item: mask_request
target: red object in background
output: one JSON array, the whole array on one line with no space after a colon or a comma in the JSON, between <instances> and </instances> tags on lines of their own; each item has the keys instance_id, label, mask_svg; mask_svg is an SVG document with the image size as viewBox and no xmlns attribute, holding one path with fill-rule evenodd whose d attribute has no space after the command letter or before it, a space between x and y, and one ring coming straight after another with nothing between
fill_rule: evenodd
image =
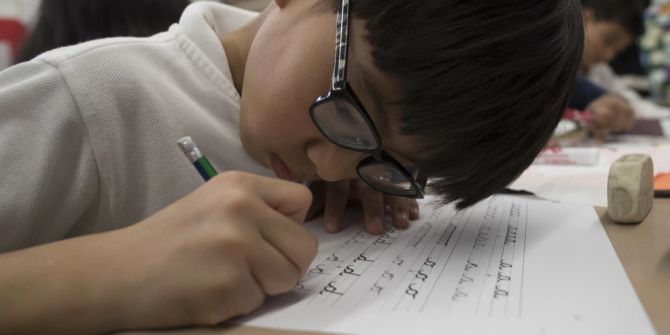
<instances>
[{"instance_id":1,"label":"red object in background","mask_svg":"<svg viewBox=\"0 0 670 335\"><path fill-rule=\"evenodd\" d=\"M12 58L16 56L23 40L26 37L27 31L26 27L20 22L12 19L0 18L0 41L5 42L10 45L12 54Z\"/></svg>"},{"instance_id":2,"label":"red object in background","mask_svg":"<svg viewBox=\"0 0 670 335\"><path fill-rule=\"evenodd\" d=\"M670 173L660 173L655 176L654 183L655 195L658 197L670 197Z\"/></svg>"},{"instance_id":3,"label":"red object in background","mask_svg":"<svg viewBox=\"0 0 670 335\"><path fill-rule=\"evenodd\" d=\"M576 122L582 126L586 126L593 121L593 113L590 111L582 111L575 109L567 108L564 113L562 117L564 119L571 120Z\"/></svg>"}]
</instances>

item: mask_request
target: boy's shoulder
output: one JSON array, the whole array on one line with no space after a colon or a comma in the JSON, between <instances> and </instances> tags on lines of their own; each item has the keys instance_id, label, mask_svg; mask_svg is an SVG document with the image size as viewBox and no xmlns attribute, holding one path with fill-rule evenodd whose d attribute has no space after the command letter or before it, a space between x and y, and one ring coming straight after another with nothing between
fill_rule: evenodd
<instances>
[{"instance_id":1,"label":"boy's shoulder","mask_svg":"<svg viewBox=\"0 0 670 335\"><path fill-rule=\"evenodd\" d=\"M128 80L132 77L146 77L152 75L164 75L170 70L182 71L195 66L217 83L222 80L221 76L230 77L226 56L220 41L220 36L236 29L255 17L258 13L214 2L197 2L188 6L177 24L172 25L167 31L148 37L117 37L95 40L52 50L37 56L35 60L50 64L66 76L78 77L94 75L125 76Z\"/></svg>"},{"instance_id":2,"label":"boy's shoulder","mask_svg":"<svg viewBox=\"0 0 670 335\"><path fill-rule=\"evenodd\" d=\"M127 54L146 52L152 49L160 49L162 44L168 44L177 37L169 31L149 37L142 38L130 37L121 37L107 38L90 41L71 46L62 47L48 51L36 57L36 60L40 60L59 68L63 64L68 62L81 63L85 63L93 61L100 61L100 57L108 60Z\"/></svg>"},{"instance_id":3,"label":"boy's shoulder","mask_svg":"<svg viewBox=\"0 0 670 335\"><path fill-rule=\"evenodd\" d=\"M260 13L216 2L206 1L195 2L188 6L183 13L179 24L187 26L193 26L196 28L201 28L201 24L205 23L211 27L215 32L219 34L236 29L255 17Z\"/></svg>"},{"instance_id":4,"label":"boy's shoulder","mask_svg":"<svg viewBox=\"0 0 670 335\"><path fill-rule=\"evenodd\" d=\"M56 66L66 61L83 60L100 55L109 59L111 55L138 52L149 52L153 49L160 49L182 36L200 45L204 35L210 35L218 42L218 36L236 29L255 17L258 13L219 3L206 1L193 3L186 8L179 22L166 31L152 36L143 38L131 37L117 37L100 39L48 51L36 58Z\"/></svg>"}]
</instances>

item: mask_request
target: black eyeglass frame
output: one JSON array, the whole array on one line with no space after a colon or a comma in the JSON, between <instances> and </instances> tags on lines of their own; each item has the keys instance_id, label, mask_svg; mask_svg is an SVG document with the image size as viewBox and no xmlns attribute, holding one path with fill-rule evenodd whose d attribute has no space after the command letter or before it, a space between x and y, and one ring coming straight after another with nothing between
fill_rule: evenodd
<instances>
[{"instance_id":1,"label":"black eyeglass frame","mask_svg":"<svg viewBox=\"0 0 670 335\"><path fill-rule=\"evenodd\" d=\"M337 13L335 62L330 90L323 96L319 96L310 107L310 117L319 130L333 143L345 149L368 154L369 156L361 161L357 167L357 173L362 180L375 190L386 194L421 199L425 194L426 177L419 172L416 180L407 169L383 149L381 138L369 115L358 98L350 87L346 77L348 50L350 7L349 0L342 0ZM354 147L344 144L330 133L328 129L323 129L315 114L315 110L321 105L327 103L333 103L338 100L343 101L354 107L370 129L374 138L376 147L368 150ZM378 163L390 165L402 174L411 185L411 193L405 192L394 192L387 189L382 189L370 182L360 171L365 167Z\"/></svg>"}]
</instances>

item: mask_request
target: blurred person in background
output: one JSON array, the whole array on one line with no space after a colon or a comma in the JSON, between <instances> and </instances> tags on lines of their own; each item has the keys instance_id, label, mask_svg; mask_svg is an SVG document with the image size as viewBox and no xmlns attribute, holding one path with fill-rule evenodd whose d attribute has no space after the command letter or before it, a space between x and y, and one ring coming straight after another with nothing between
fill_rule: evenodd
<instances>
[{"instance_id":1,"label":"blurred person in background","mask_svg":"<svg viewBox=\"0 0 670 335\"><path fill-rule=\"evenodd\" d=\"M588 78L589 73L598 65L608 63L629 46L644 33L644 22L643 18L646 0L582 0L584 25L585 29L585 48L581 66L581 73L578 79L576 92L570 104L571 108L587 111L593 114L592 131L595 137L603 139L611 132L626 131L634 125L635 112L629 102L621 95L596 84Z\"/></svg>"},{"instance_id":2,"label":"blurred person in background","mask_svg":"<svg viewBox=\"0 0 670 335\"><path fill-rule=\"evenodd\" d=\"M639 43L635 42L623 51L608 64L617 75L636 75L645 76L648 72L641 62L641 51Z\"/></svg>"},{"instance_id":3,"label":"blurred person in background","mask_svg":"<svg viewBox=\"0 0 670 335\"><path fill-rule=\"evenodd\" d=\"M190 2L189 0L46 0L41 3L36 24L23 44L15 63L29 60L42 53L59 47L68 46L95 39L110 37L125 36L146 37L165 30L173 23L178 21L183 11Z\"/></svg>"}]
</instances>

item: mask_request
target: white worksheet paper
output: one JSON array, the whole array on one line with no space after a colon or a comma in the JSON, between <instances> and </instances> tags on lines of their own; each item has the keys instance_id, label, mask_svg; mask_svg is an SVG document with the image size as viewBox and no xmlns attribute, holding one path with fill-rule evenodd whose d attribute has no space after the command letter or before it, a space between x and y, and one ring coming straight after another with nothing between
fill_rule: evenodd
<instances>
[{"instance_id":1,"label":"white worksheet paper","mask_svg":"<svg viewBox=\"0 0 670 335\"><path fill-rule=\"evenodd\" d=\"M239 322L257 327L353 334L543 334L654 334L653 329L617 257L593 208L506 196L495 196L465 211L457 211L451 206L433 208L429 203L422 203L422 218L405 231L390 229L382 236L368 235L357 221L340 234L326 234L318 221L308 224L320 242L318 255L305 276L291 293L270 298L262 310ZM348 220L360 221L354 212Z\"/></svg>"}]
</instances>

